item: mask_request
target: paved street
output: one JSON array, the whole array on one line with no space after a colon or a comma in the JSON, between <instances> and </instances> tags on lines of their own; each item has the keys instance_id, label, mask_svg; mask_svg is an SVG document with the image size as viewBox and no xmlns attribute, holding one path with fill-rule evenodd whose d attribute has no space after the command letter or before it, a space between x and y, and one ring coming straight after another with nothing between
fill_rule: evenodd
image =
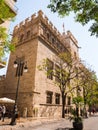
<instances>
[{"instance_id":1,"label":"paved street","mask_svg":"<svg viewBox=\"0 0 98 130\"><path fill-rule=\"evenodd\" d=\"M84 130L98 130L98 115L94 115L96 116L92 116L87 119L84 120Z\"/></svg>"},{"instance_id":2,"label":"paved street","mask_svg":"<svg viewBox=\"0 0 98 130\"><path fill-rule=\"evenodd\" d=\"M5 119L5 122L1 122L0 120L0 130L70 130L66 128L72 128L72 122L71 122L67 119L34 119L30 118L32 119L28 118L30 119L22 119L18 120L18 121L17 125L13 126L7 125L11 122L10 121L9 119ZM84 119L84 129L82 130L98 130L98 115L93 115L95 116L92 116L86 119Z\"/></svg>"},{"instance_id":3,"label":"paved street","mask_svg":"<svg viewBox=\"0 0 98 130\"><path fill-rule=\"evenodd\" d=\"M58 127L60 130L60 128L64 129L62 128L72 128L71 124L72 123L68 121L70 120L62 119L58 119L60 120L52 120L48 121L50 120L46 121L45 120L41 121L41 123L38 123L38 125L33 126L31 123L28 128L28 124L27 126L24 127L26 128L21 128L16 130L28 130L26 129L31 130L58 130Z\"/></svg>"}]
</instances>

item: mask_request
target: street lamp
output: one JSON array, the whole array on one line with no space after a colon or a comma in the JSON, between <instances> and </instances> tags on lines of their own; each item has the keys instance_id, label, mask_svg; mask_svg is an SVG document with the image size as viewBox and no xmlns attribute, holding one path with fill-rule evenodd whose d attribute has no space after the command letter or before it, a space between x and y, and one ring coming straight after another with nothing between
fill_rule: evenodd
<instances>
[{"instance_id":1,"label":"street lamp","mask_svg":"<svg viewBox=\"0 0 98 130\"><path fill-rule=\"evenodd\" d=\"M18 56L14 62L14 68L16 68L16 72L17 82L16 94L15 98L15 102L13 110L13 112L10 125L16 125L16 120L17 106L18 92L19 88L20 78L23 74L23 72L27 72L28 71L27 62L23 60L25 59L22 57L20 59Z\"/></svg>"}]
</instances>

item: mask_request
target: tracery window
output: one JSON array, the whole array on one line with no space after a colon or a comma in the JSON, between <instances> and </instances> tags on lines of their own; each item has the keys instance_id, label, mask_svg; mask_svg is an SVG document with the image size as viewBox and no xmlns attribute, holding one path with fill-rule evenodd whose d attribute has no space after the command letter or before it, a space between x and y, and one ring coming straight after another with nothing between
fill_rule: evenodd
<instances>
[{"instance_id":1,"label":"tracery window","mask_svg":"<svg viewBox=\"0 0 98 130\"><path fill-rule=\"evenodd\" d=\"M60 94L56 93L55 96L55 104L60 104Z\"/></svg>"},{"instance_id":2,"label":"tracery window","mask_svg":"<svg viewBox=\"0 0 98 130\"><path fill-rule=\"evenodd\" d=\"M47 78L48 78L52 80L53 80L53 68L54 64L51 60L47 59Z\"/></svg>"},{"instance_id":3,"label":"tracery window","mask_svg":"<svg viewBox=\"0 0 98 130\"><path fill-rule=\"evenodd\" d=\"M27 37L31 36L30 35L30 31L27 31Z\"/></svg>"},{"instance_id":4,"label":"tracery window","mask_svg":"<svg viewBox=\"0 0 98 130\"><path fill-rule=\"evenodd\" d=\"M46 99L46 103L52 104L52 98L53 92L49 91L47 91Z\"/></svg>"},{"instance_id":5,"label":"tracery window","mask_svg":"<svg viewBox=\"0 0 98 130\"><path fill-rule=\"evenodd\" d=\"M20 37L20 42L22 42L24 38L24 34L23 33Z\"/></svg>"},{"instance_id":6,"label":"tracery window","mask_svg":"<svg viewBox=\"0 0 98 130\"><path fill-rule=\"evenodd\" d=\"M71 105L71 97L69 95L67 98L67 105Z\"/></svg>"},{"instance_id":7,"label":"tracery window","mask_svg":"<svg viewBox=\"0 0 98 130\"><path fill-rule=\"evenodd\" d=\"M55 65L55 81L58 82L59 82L60 72L60 67L57 65Z\"/></svg>"}]
</instances>

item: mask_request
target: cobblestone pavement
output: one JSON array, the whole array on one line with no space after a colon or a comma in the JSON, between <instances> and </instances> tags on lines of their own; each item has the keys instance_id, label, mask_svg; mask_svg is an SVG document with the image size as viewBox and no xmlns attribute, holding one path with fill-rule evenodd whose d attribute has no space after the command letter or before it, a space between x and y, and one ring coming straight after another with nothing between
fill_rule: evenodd
<instances>
[{"instance_id":1,"label":"cobblestone pavement","mask_svg":"<svg viewBox=\"0 0 98 130\"><path fill-rule=\"evenodd\" d=\"M44 119L38 118L40 119L28 118L19 118L21 119L17 120L17 125L11 126L10 124L9 126L11 119L5 119L5 121L4 122L0 121L0 130L72 130L72 122L71 122L67 119L48 119L42 118ZM98 130L98 115L94 115L86 119L84 119L84 129L82 130Z\"/></svg>"}]
</instances>

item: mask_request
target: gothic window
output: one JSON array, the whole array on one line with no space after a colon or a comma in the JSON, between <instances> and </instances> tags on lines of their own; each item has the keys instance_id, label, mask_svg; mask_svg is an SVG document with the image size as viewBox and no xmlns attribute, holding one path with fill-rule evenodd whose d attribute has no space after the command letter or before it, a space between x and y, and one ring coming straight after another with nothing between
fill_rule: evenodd
<instances>
[{"instance_id":1,"label":"gothic window","mask_svg":"<svg viewBox=\"0 0 98 130\"><path fill-rule=\"evenodd\" d=\"M24 37L24 35L23 33L20 37L20 42L22 42Z\"/></svg>"},{"instance_id":2,"label":"gothic window","mask_svg":"<svg viewBox=\"0 0 98 130\"><path fill-rule=\"evenodd\" d=\"M47 38L49 41L50 36L48 32L47 34Z\"/></svg>"},{"instance_id":3,"label":"gothic window","mask_svg":"<svg viewBox=\"0 0 98 130\"><path fill-rule=\"evenodd\" d=\"M40 34L45 38L47 37L46 30L46 28L44 26L43 24L42 27L43 33Z\"/></svg>"},{"instance_id":4,"label":"gothic window","mask_svg":"<svg viewBox=\"0 0 98 130\"><path fill-rule=\"evenodd\" d=\"M69 95L67 98L67 105L71 105L71 97Z\"/></svg>"},{"instance_id":5,"label":"gothic window","mask_svg":"<svg viewBox=\"0 0 98 130\"><path fill-rule=\"evenodd\" d=\"M60 67L57 65L55 65L55 81L58 82L59 82L60 72Z\"/></svg>"},{"instance_id":6,"label":"gothic window","mask_svg":"<svg viewBox=\"0 0 98 130\"><path fill-rule=\"evenodd\" d=\"M52 38L52 42L53 44L55 40L53 39L55 38Z\"/></svg>"},{"instance_id":7,"label":"gothic window","mask_svg":"<svg viewBox=\"0 0 98 130\"><path fill-rule=\"evenodd\" d=\"M30 31L27 31L27 39L30 35Z\"/></svg>"},{"instance_id":8,"label":"gothic window","mask_svg":"<svg viewBox=\"0 0 98 130\"><path fill-rule=\"evenodd\" d=\"M47 91L46 99L46 103L52 104L52 98L53 92L49 91Z\"/></svg>"},{"instance_id":9,"label":"gothic window","mask_svg":"<svg viewBox=\"0 0 98 130\"><path fill-rule=\"evenodd\" d=\"M55 96L55 104L60 104L60 94L56 93Z\"/></svg>"},{"instance_id":10,"label":"gothic window","mask_svg":"<svg viewBox=\"0 0 98 130\"><path fill-rule=\"evenodd\" d=\"M54 65L52 61L48 59L47 60L47 78L53 80L53 67Z\"/></svg>"}]
</instances>

